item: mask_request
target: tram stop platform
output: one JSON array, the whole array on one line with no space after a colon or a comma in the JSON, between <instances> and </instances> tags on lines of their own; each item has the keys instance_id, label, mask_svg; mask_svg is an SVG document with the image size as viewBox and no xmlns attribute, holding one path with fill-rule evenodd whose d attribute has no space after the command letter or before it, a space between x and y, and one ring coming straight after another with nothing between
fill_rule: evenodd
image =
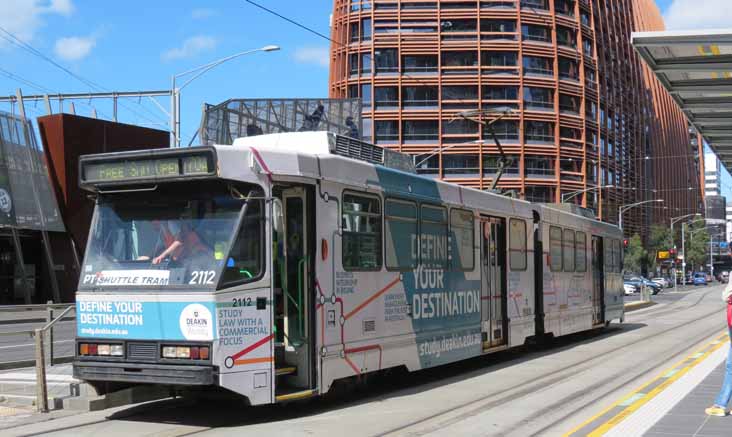
<instances>
[{"instance_id":1,"label":"tram stop platform","mask_svg":"<svg viewBox=\"0 0 732 437\"><path fill-rule=\"evenodd\" d=\"M729 346L728 335L725 331L682 360L642 383L639 387L624 395L615 402L568 433L564 437L590 436L645 437L680 437L684 436L713 437L732 437L732 414L725 417L706 416L704 409L712 405L721 387L724 376L726 359Z\"/></svg>"}]
</instances>

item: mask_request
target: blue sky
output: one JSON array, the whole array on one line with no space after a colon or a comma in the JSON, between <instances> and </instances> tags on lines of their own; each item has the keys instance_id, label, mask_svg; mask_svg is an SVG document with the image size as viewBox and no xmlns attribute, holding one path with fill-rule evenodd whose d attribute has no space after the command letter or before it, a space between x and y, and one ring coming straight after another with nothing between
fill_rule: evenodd
<instances>
[{"instance_id":1,"label":"blue sky","mask_svg":"<svg viewBox=\"0 0 732 437\"><path fill-rule=\"evenodd\" d=\"M193 82L182 92L182 139L185 144L199 125L202 102L217 103L233 97L327 97L328 66L327 59L328 42L260 10L242 0L146 0L104 1L82 0L0 0L0 26L74 73L101 86L106 90L158 90L170 88L170 76L231 54L272 44L281 45L282 51L247 55L220 66ZM90 87L38 57L0 38L0 95L11 95L20 86L25 94L44 93L23 81L29 81L51 92L89 92ZM727 25L732 16L729 0L656 0L670 27L715 27L716 23ZM295 19L324 34L328 34L332 0L257 0L262 4ZM168 116L148 100L130 100L119 109L120 121L166 128ZM101 117L109 118L113 112L111 102L91 103L80 99L75 105L78 114L89 115L93 105ZM43 104L25 106L30 116L43 115ZM161 98L159 102L167 111L169 99ZM0 103L0 109L11 110L10 105ZM732 180L727 177L727 187L732 186Z\"/></svg>"}]
</instances>

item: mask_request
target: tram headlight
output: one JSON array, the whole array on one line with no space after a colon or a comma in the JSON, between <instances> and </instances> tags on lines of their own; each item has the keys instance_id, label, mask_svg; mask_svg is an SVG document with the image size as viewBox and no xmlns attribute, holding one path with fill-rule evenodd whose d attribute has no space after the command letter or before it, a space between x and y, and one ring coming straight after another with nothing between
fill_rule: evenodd
<instances>
[{"instance_id":1,"label":"tram headlight","mask_svg":"<svg viewBox=\"0 0 732 437\"><path fill-rule=\"evenodd\" d=\"M164 345L161 352L162 358L169 359L207 360L209 360L210 356L210 347L208 346L171 345Z\"/></svg>"},{"instance_id":2,"label":"tram headlight","mask_svg":"<svg viewBox=\"0 0 732 437\"><path fill-rule=\"evenodd\" d=\"M176 358L176 347L174 346L164 346L162 352L163 358Z\"/></svg>"},{"instance_id":3,"label":"tram headlight","mask_svg":"<svg viewBox=\"0 0 732 437\"><path fill-rule=\"evenodd\" d=\"M120 357L124 356L124 347L122 344L100 343L79 343L78 348L78 352L80 356L107 356Z\"/></svg>"}]
</instances>

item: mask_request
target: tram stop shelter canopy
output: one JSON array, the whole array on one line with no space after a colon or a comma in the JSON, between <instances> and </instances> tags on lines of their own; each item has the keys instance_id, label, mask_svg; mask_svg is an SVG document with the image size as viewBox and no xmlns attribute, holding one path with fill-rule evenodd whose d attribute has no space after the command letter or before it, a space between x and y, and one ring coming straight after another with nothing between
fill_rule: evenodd
<instances>
[{"instance_id":1,"label":"tram stop shelter canopy","mask_svg":"<svg viewBox=\"0 0 732 437\"><path fill-rule=\"evenodd\" d=\"M663 85L671 94L691 122L701 134L728 170L732 169L732 29L724 30L643 32L632 33L632 44Z\"/></svg>"}]
</instances>

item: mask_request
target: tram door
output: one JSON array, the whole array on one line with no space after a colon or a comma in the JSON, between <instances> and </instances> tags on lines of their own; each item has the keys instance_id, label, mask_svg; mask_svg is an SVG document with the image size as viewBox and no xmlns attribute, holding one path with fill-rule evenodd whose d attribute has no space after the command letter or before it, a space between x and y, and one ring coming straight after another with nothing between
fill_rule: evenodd
<instances>
[{"instance_id":1,"label":"tram door","mask_svg":"<svg viewBox=\"0 0 732 437\"><path fill-rule=\"evenodd\" d=\"M482 217L481 222L482 235L481 242L481 266L482 288L481 303L483 342L484 349L506 344L507 340L506 329L507 321L505 316L507 303L506 290L505 219L490 217Z\"/></svg>"},{"instance_id":2,"label":"tram door","mask_svg":"<svg viewBox=\"0 0 732 437\"><path fill-rule=\"evenodd\" d=\"M593 304L593 325L604 323L604 274L603 269L604 265L603 254L603 238L596 236L592 236L592 278L593 296L592 300Z\"/></svg>"},{"instance_id":3,"label":"tram door","mask_svg":"<svg viewBox=\"0 0 732 437\"><path fill-rule=\"evenodd\" d=\"M279 287L276 291L275 298L280 300L276 306L279 313L276 317L277 330L281 332L277 339L280 349L276 362L278 384L295 388L309 388L311 384L311 352L310 311L310 266L308 230L311 225L307 191L302 187L284 189L282 193L283 223L277 249L283 253L278 254L278 263Z\"/></svg>"}]
</instances>

